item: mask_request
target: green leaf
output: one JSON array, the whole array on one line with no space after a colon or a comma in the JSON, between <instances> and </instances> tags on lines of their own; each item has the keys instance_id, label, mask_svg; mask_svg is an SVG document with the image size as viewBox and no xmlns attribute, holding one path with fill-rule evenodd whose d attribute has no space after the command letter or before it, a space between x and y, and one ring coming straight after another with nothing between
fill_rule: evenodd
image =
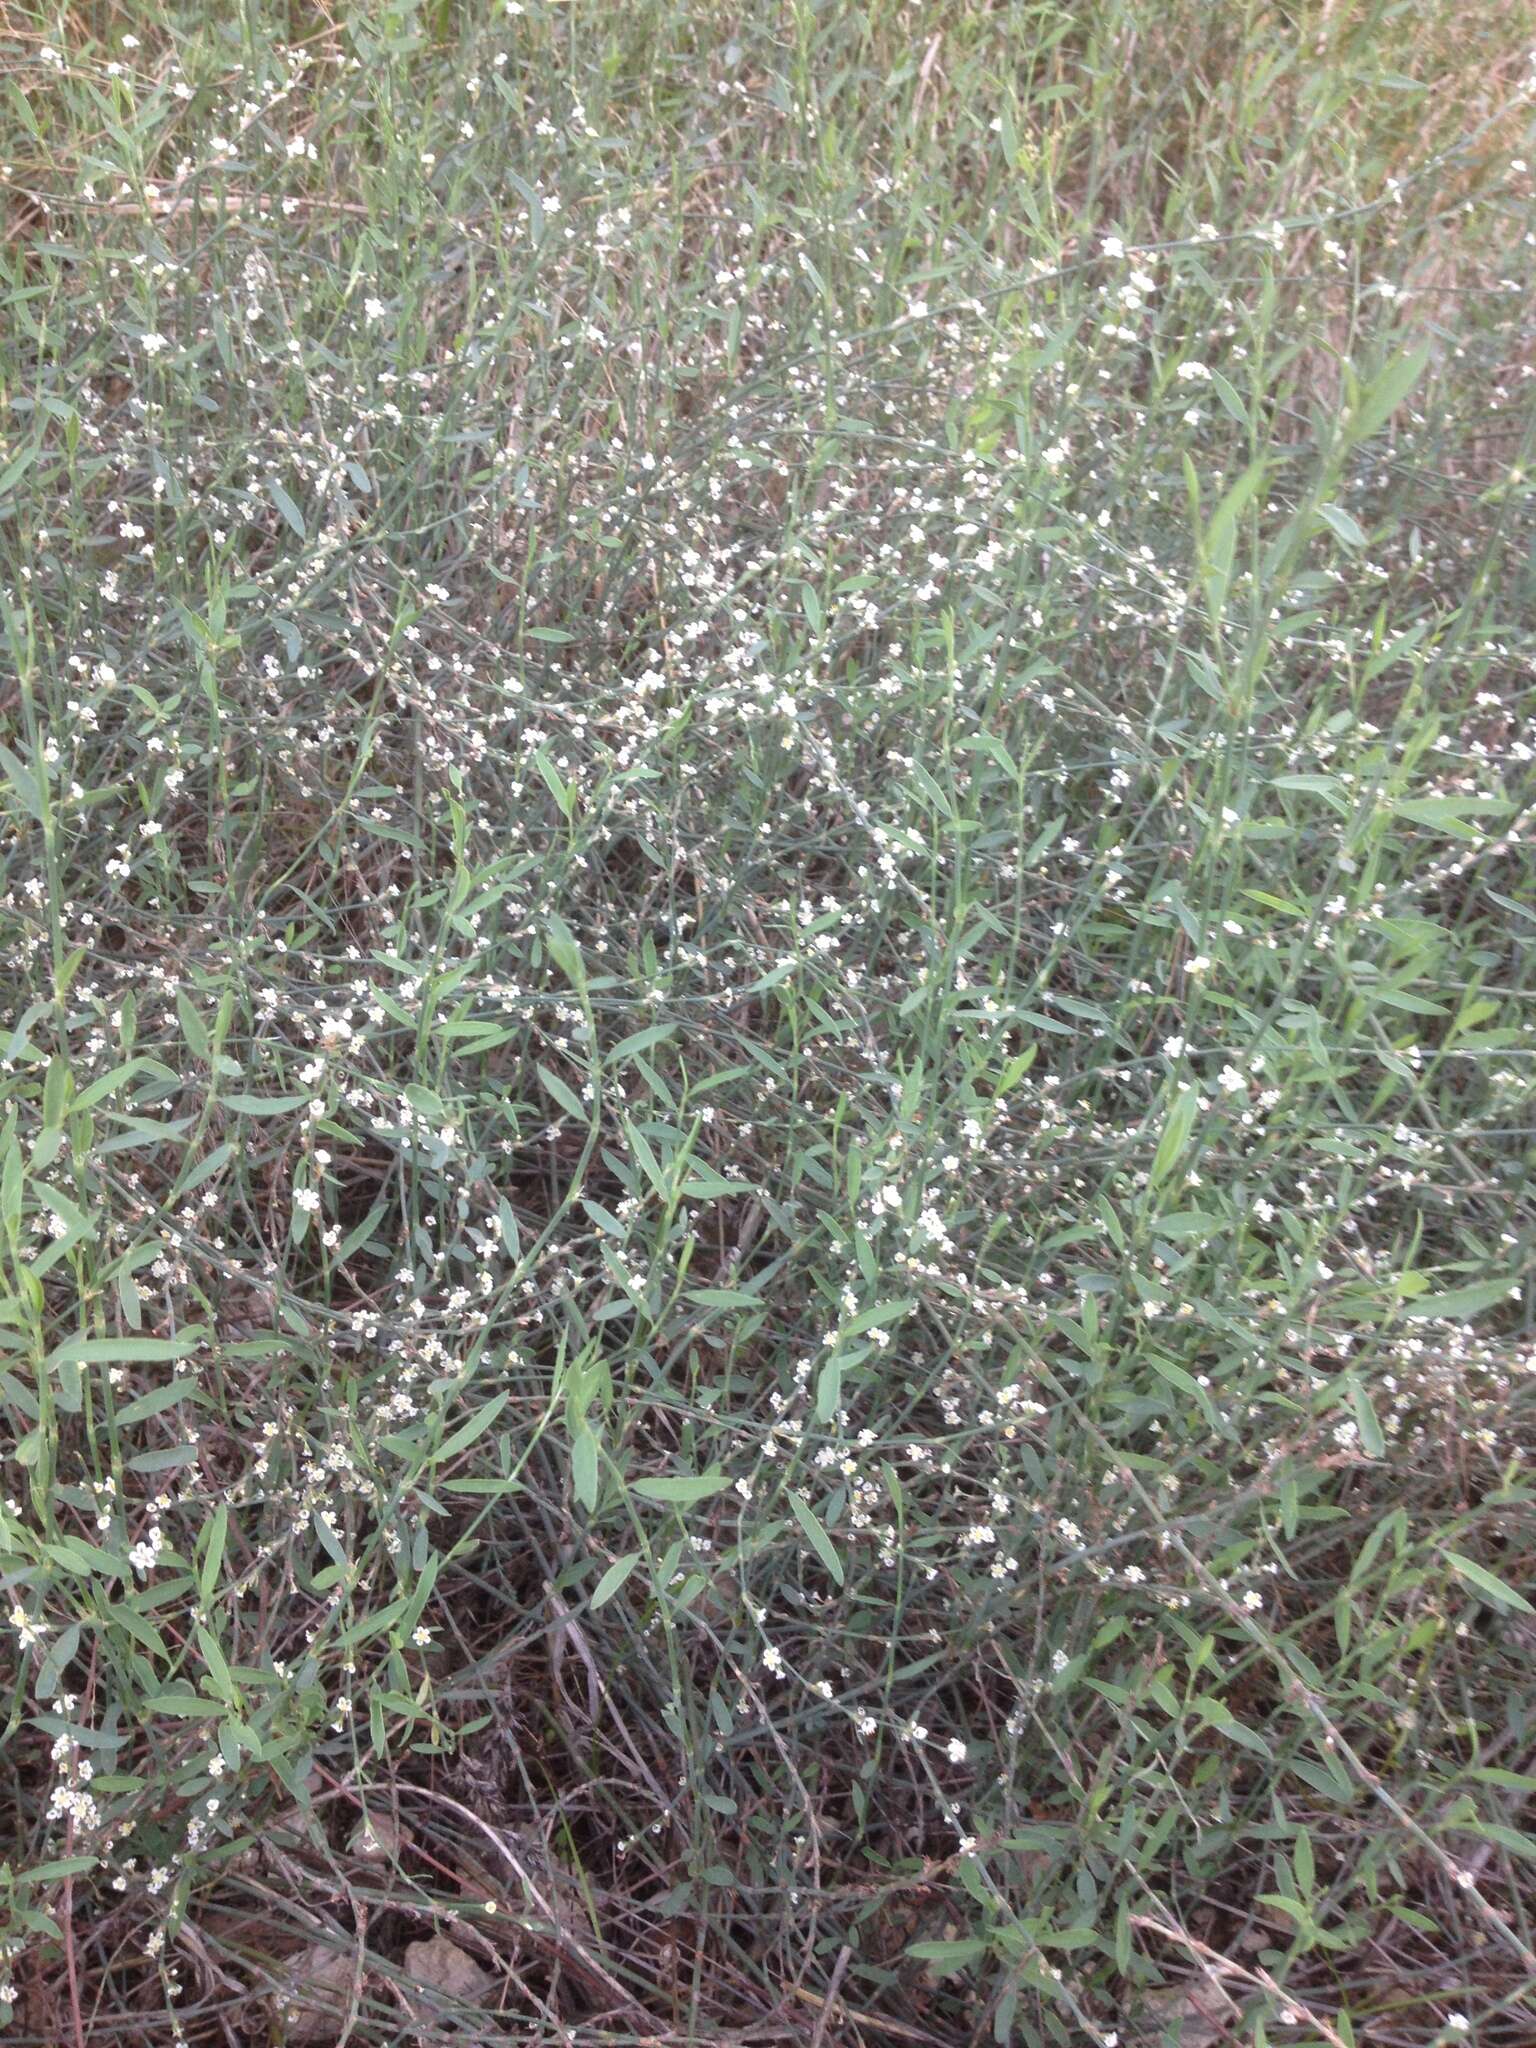
<instances>
[{"instance_id":1,"label":"green leaf","mask_svg":"<svg viewBox=\"0 0 1536 2048\"><path fill-rule=\"evenodd\" d=\"M1168 1114L1150 1169L1150 1184L1156 1186L1166 1179L1184 1153L1193 1130L1198 1110L1198 1099L1194 1090L1186 1088L1180 1090Z\"/></svg>"},{"instance_id":2,"label":"green leaf","mask_svg":"<svg viewBox=\"0 0 1536 2048\"><path fill-rule=\"evenodd\" d=\"M675 1023L653 1025L629 1035L616 1044L608 1056L609 1060L616 1063L638 1053L643 1052L674 1037L677 1029Z\"/></svg>"},{"instance_id":3,"label":"green leaf","mask_svg":"<svg viewBox=\"0 0 1536 2048\"><path fill-rule=\"evenodd\" d=\"M954 1973L982 1960L990 1953L990 1943L974 1937L954 1940L930 1940L917 1942L909 1946L906 1953L913 1958L927 1962L935 1974L941 1976Z\"/></svg>"},{"instance_id":4,"label":"green leaf","mask_svg":"<svg viewBox=\"0 0 1536 2048\"><path fill-rule=\"evenodd\" d=\"M1426 345L1400 355L1388 362L1362 393L1348 422L1346 430L1350 438L1356 440L1371 437L1383 427L1417 384L1429 360L1429 349Z\"/></svg>"},{"instance_id":5,"label":"green leaf","mask_svg":"<svg viewBox=\"0 0 1536 2048\"><path fill-rule=\"evenodd\" d=\"M1349 1393L1362 1447L1368 1456L1375 1458L1383 1457L1386 1447L1386 1441L1374 1408L1365 1389L1358 1381L1350 1378Z\"/></svg>"},{"instance_id":6,"label":"green leaf","mask_svg":"<svg viewBox=\"0 0 1536 2048\"><path fill-rule=\"evenodd\" d=\"M1227 378L1218 371L1212 370L1211 377L1212 388L1223 407L1235 421L1246 429L1250 424L1247 410L1241 398Z\"/></svg>"},{"instance_id":7,"label":"green leaf","mask_svg":"<svg viewBox=\"0 0 1536 2048\"><path fill-rule=\"evenodd\" d=\"M0 471L0 497L4 497L22 478L41 450L36 442L22 448ZM41 138L24 96L16 91L12 103L30 124L33 134Z\"/></svg>"},{"instance_id":8,"label":"green leaf","mask_svg":"<svg viewBox=\"0 0 1536 2048\"><path fill-rule=\"evenodd\" d=\"M292 497L275 479L268 478L264 485L273 503L288 526L301 541L306 538L306 528L301 512Z\"/></svg>"},{"instance_id":9,"label":"green leaf","mask_svg":"<svg viewBox=\"0 0 1536 2048\"><path fill-rule=\"evenodd\" d=\"M535 751L532 757L535 765L565 818L570 819L574 808L574 796L572 788L562 778L541 747Z\"/></svg>"},{"instance_id":10,"label":"green leaf","mask_svg":"<svg viewBox=\"0 0 1536 2048\"><path fill-rule=\"evenodd\" d=\"M1445 1556L1457 1574L1476 1590L1500 1607L1530 1614L1536 1614L1536 1608L1522 1595L1482 1565L1458 1552L1446 1551Z\"/></svg>"},{"instance_id":11,"label":"green leaf","mask_svg":"<svg viewBox=\"0 0 1536 2048\"><path fill-rule=\"evenodd\" d=\"M1040 1947L1069 1950L1080 1949L1095 1943L1098 1937L1094 1929L1085 1925L1063 1929L1043 1932L1036 1937Z\"/></svg>"},{"instance_id":12,"label":"green leaf","mask_svg":"<svg viewBox=\"0 0 1536 2048\"><path fill-rule=\"evenodd\" d=\"M124 1557L102 1549L81 1537L72 1534L60 1536L57 1540L46 1545L46 1554L52 1562L71 1572L86 1575L102 1575L126 1580L130 1578L130 1569Z\"/></svg>"},{"instance_id":13,"label":"green leaf","mask_svg":"<svg viewBox=\"0 0 1536 2048\"><path fill-rule=\"evenodd\" d=\"M431 1457L430 1463L439 1463L457 1455L482 1435L505 1409L511 1397L508 1392L502 1391L481 1406L474 1415L443 1441Z\"/></svg>"},{"instance_id":14,"label":"green leaf","mask_svg":"<svg viewBox=\"0 0 1536 2048\"><path fill-rule=\"evenodd\" d=\"M584 1422L573 1428L571 1446L572 1488L578 1503L590 1514L596 1509L599 1490L598 1446L595 1434Z\"/></svg>"},{"instance_id":15,"label":"green leaf","mask_svg":"<svg viewBox=\"0 0 1536 2048\"><path fill-rule=\"evenodd\" d=\"M1370 1004L1388 1007L1408 1014L1426 1016L1441 1016L1449 1014L1444 1006L1397 988L1367 988L1361 992Z\"/></svg>"},{"instance_id":16,"label":"green leaf","mask_svg":"<svg viewBox=\"0 0 1536 2048\"><path fill-rule=\"evenodd\" d=\"M815 1553L839 1586L845 1583L845 1572L839 1555L821 1523L808 1506L793 1491L787 1496L792 1513Z\"/></svg>"},{"instance_id":17,"label":"green leaf","mask_svg":"<svg viewBox=\"0 0 1536 2048\"><path fill-rule=\"evenodd\" d=\"M165 1363L180 1360L201 1343L206 1333L200 1327L183 1331L175 1340L118 1337L106 1338L74 1337L60 1344L49 1357L51 1367L67 1363Z\"/></svg>"},{"instance_id":18,"label":"green leaf","mask_svg":"<svg viewBox=\"0 0 1536 2048\"><path fill-rule=\"evenodd\" d=\"M1203 1408L1202 1391L1194 1378L1184 1368L1155 1352L1148 1352L1148 1362L1160 1376Z\"/></svg>"},{"instance_id":19,"label":"green leaf","mask_svg":"<svg viewBox=\"0 0 1536 2048\"><path fill-rule=\"evenodd\" d=\"M1471 1284L1436 1295L1421 1295L1403 1306L1403 1315L1415 1319L1445 1319L1462 1320L1508 1300L1516 1283L1507 1279Z\"/></svg>"},{"instance_id":20,"label":"green leaf","mask_svg":"<svg viewBox=\"0 0 1536 2048\"><path fill-rule=\"evenodd\" d=\"M1064 814L1047 822L1035 836L1022 858L1021 865L1026 869L1034 867L1064 830L1067 820Z\"/></svg>"},{"instance_id":21,"label":"green leaf","mask_svg":"<svg viewBox=\"0 0 1536 2048\"><path fill-rule=\"evenodd\" d=\"M536 1070L546 1091L560 1108L583 1123L589 1121L589 1112L568 1085L541 1063Z\"/></svg>"},{"instance_id":22,"label":"green leaf","mask_svg":"<svg viewBox=\"0 0 1536 2048\"><path fill-rule=\"evenodd\" d=\"M1244 471L1219 502L1206 531L1200 538L1201 568L1208 608L1213 619L1219 619L1224 609L1234 569L1238 520L1256 493L1264 477L1264 463L1258 460Z\"/></svg>"},{"instance_id":23,"label":"green leaf","mask_svg":"<svg viewBox=\"0 0 1536 2048\"><path fill-rule=\"evenodd\" d=\"M544 931L545 943L551 958L578 991L585 986L585 971L579 947L569 927L561 917L552 913L545 920Z\"/></svg>"},{"instance_id":24,"label":"green leaf","mask_svg":"<svg viewBox=\"0 0 1536 2048\"><path fill-rule=\"evenodd\" d=\"M202 1391L198 1382L191 1379L174 1379L130 1402L117 1412L116 1419L119 1426L127 1427L152 1417L184 1400L200 1398Z\"/></svg>"},{"instance_id":25,"label":"green leaf","mask_svg":"<svg viewBox=\"0 0 1536 2048\"><path fill-rule=\"evenodd\" d=\"M38 1699L53 1699L62 1689L64 1671L77 1652L82 1631L82 1623L75 1621L65 1626L49 1645L38 1667L34 1683Z\"/></svg>"},{"instance_id":26,"label":"green leaf","mask_svg":"<svg viewBox=\"0 0 1536 2048\"><path fill-rule=\"evenodd\" d=\"M1303 1900L1311 1900L1315 1887L1315 1855L1311 1838L1305 1826L1297 1825L1293 1842L1295 1874L1298 1893Z\"/></svg>"},{"instance_id":27,"label":"green leaf","mask_svg":"<svg viewBox=\"0 0 1536 2048\"><path fill-rule=\"evenodd\" d=\"M643 1498L661 1503L690 1506L726 1489L731 1482L722 1474L689 1477L661 1477L641 1479L633 1483L633 1490Z\"/></svg>"},{"instance_id":28,"label":"green leaf","mask_svg":"<svg viewBox=\"0 0 1536 2048\"><path fill-rule=\"evenodd\" d=\"M735 1195L754 1192L753 1184L728 1180L705 1167L692 1169L681 1185L681 1191L689 1196L710 1200L730 1197Z\"/></svg>"},{"instance_id":29,"label":"green leaf","mask_svg":"<svg viewBox=\"0 0 1536 2048\"><path fill-rule=\"evenodd\" d=\"M1436 797L1421 799L1403 799L1392 802L1391 809L1393 815L1466 841L1477 842L1487 835L1468 820L1480 814L1505 815L1510 806L1500 799Z\"/></svg>"},{"instance_id":30,"label":"green leaf","mask_svg":"<svg viewBox=\"0 0 1536 2048\"><path fill-rule=\"evenodd\" d=\"M603 1573L591 1597L590 1606L595 1611L612 1599L626 1582L640 1560L640 1552L631 1552L617 1559Z\"/></svg>"},{"instance_id":31,"label":"green leaf","mask_svg":"<svg viewBox=\"0 0 1536 2048\"><path fill-rule=\"evenodd\" d=\"M907 1297L876 1304L857 1313L844 1327L842 1333L844 1338L854 1337L875 1328L900 1319L912 1311L916 1305L915 1297Z\"/></svg>"},{"instance_id":32,"label":"green leaf","mask_svg":"<svg viewBox=\"0 0 1536 2048\"><path fill-rule=\"evenodd\" d=\"M185 990L178 990L176 997L176 1007L186 1041L196 1059L205 1062L209 1059L210 1043L207 1028L193 1001Z\"/></svg>"},{"instance_id":33,"label":"green leaf","mask_svg":"<svg viewBox=\"0 0 1536 2048\"><path fill-rule=\"evenodd\" d=\"M205 1608L211 1601L218 1583L225 1549L229 1524L229 1509L227 1503L221 1503L208 1526L203 1555L198 1572L199 1593Z\"/></svg>"},{"instance_id":34,"label":"green leaf","mask_svg":"<svg viewBox=\"0 0 1536 2048\"><path fill-rule=\"evenodd\" d=\"M32 770L20 761L16 755L7 748L0 746L0 763L4 766L7 777L28 814L38 823L44 822L45 810L41 786Z\"/></svg>"},{"instance_id":35,"label":"green leaf","mask_svg":"<svg viewBox=\"0 0 1536 2048\"><path fill-rule=\"evenodd\" d=\"M1323 504L1318 507L1318 513L1321 518L1343 544L1352 549L1363 547L1366 542L1366 535L1355 519L1344 508L1331 504Z\"/></svg>"},{"instance_id":36,"label":"green leaf","mask_svg":"<svg viewBox=\"0 0 1536 2048\"><path fill-rule=\"evenodd\" d=\"M817 1419L826 1423L835 1415L841 1403L844 1359L839 1355L834 1355L825 1361L818 1376L816 1406Z\"/></svg>"}]
</instances>

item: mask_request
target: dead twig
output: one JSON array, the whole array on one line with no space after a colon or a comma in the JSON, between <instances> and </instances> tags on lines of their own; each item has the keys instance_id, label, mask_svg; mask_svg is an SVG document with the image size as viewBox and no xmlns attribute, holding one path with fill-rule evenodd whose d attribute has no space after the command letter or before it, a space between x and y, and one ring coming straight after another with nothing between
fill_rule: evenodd
<instances>
[{"instance_id":1,"label":"dead twig","mask_svg":"<svg viewBox=\"0 0 1536 2048\"><path fill-rule=\"evenodd\" d=\"M853 1953L851 1946L845 1943L838 1953L823 2005L812 2035L811 2048L822 2048L828 2024L838 1997L839 1990Z\"/></svg>"},{"instance_id":2,"label":"dead twig","mask_svg":"<svg viewBox=\"0 0 1536 2048\"><path fill-rule=\"evenodd\" d=\"M400 1788L444 1807L484 1835L517 1878L525 1897L548 1924L544 1926L519 1918L519 1931L562 1958L589 1987L608 1995L627 2016L654 2026L653 2018L634 1996L584 1947L551 1902L545 1898L531 1872L510 1846L504 1834L451 1796L424 1786L414 1785Z\"/></svg>"},{"instance_id":3,"label":"dead twig","mask_svg":"<svg viewBox=\"0 0 1536 2048\"><path fill-rule=\"evenodd\" d=\"M1283 1989L1267 1971L1238 1964L1181 1929L1146 1915L1131 1914L1129 1918L1132 1926L1158 1935L1187 1949L1200 1961L1207 1980L1236 2014L1240 2009L1222 1981L1223 1977L1233 1977L1267 1992L1319 2034L1333 2048L1347 2048L1347 2044L1325 2019L1291 1993Z\"/></svg>"},{"instance_id":4,"label":"dead twig","mask_svg":"<svg viewBox=\"0 0 1536 2048\"><path fill-rule=\"evenodd\" d=\"M883 2016L853 2011L843 2000L818 1994L802 1986L790 1986L790 1995L802 2002L820 2009L817 2032L813 2039L813 2048L820 2043L828 2015L835 2011L841 2024L879 2034L891 2039L921 2044L921 2048L942 2048L936 2037L916 2027Z\"/></svg>"}]
</instances>

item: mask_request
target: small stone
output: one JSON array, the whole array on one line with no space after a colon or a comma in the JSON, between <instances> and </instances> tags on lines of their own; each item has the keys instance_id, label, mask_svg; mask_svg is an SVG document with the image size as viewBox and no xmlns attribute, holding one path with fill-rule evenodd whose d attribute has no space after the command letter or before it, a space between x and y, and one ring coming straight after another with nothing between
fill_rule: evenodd
<instances>
[{"instance_id":1,"label":"small stone","mask_svg":"<svg viewBox=\"0 0 1536 2048\"><path fill-rule=\"evenodd\" d=\"M398 1860L401 1853L413 1843L415 1837L409 1827L383 1814L374 1815L364 1814L348 1842L349 1853L361 1860L374 1863L390 1863Z\"/></svg>"},{"instance_id":2,"label":"small stone","mask_svg":"<svg viewBox=\"0 0 1536 2048\"><path fill-rule=\"evenodd\" d=\"M421 1985L470 2004L481 2003L494 1984L492 1976L445 1935L436 1935L427 1940L411 1943L405 1948L404 1968Z\"/></svg>"},{"instance_id":3,"label":"small stone","mask_svg":"<svg viewBox=\"0 0 1536 2048\"><path fill-rule=\"evenodd\" d=\"M338 2035L348 2008L356 1970L355 1957L322 1944L305 1949L290 1960L288 1985L275 2001L283 2040L295 2043L327 2041Z\"/></svg>"}]
</instances>

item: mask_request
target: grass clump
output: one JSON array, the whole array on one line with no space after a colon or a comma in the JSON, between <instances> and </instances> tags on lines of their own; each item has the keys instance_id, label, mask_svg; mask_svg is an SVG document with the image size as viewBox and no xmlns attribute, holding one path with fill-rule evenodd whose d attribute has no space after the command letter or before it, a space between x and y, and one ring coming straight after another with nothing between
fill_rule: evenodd
<instances>
[{"instance_id":1,"label":"grass clump","mask_svg":"<svg viewBox=\"0 0 1536 2048\"><path fill-rule=\"evenodd\" d=\"M690 2043L1521 2044L1536 2023L1528 1809L1536 1772L1531 1276L1532 188L1536 79L1520 7L1021 0L1002 6L363 5L342 15L257 1L241 11L97 6L6 15L0 1053L0 1295L7 1794L1 2012L17 2042Z\"/></svg>"}]
</instances>

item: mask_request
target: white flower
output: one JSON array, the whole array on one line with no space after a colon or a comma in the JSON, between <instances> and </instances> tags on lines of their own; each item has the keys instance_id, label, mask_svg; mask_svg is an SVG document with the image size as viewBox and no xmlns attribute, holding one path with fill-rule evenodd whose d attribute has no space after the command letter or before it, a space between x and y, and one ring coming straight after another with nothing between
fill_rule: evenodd
<instances>
[{"instance_id":1,"label":"white flower","mask_svg":"<svg viewBox=\"0 0 1536 2048\"><path fill-rule=\"evenodd\" d=\"M1185 1050L1186 1042L1182 1035L1174 1034L1163 1041L1162 1050L1165 1055L1171 1059L1178 1059Z\"/></svg>"},{"instance_id":2,"label":"white flower","mask_svg":"<svg viewBox=\"0 0 1536 2048\"><path fill-rule=\"evenodd\" d=\"M41 1624L29 1617L24 1608L18 1603L11 1610L8 1618L11 1628L17 1633L22 1647L27 1648L44 1639L45 1631Z\"/></svg>"},{"instance_id":3,"label":"white flower","mask_svg":"<svg viewBox=\"0 0 1536 2048\"><path fill-rule=\"evenodd\" d=\"M965 1762L967 1755L967 1747L963 1739L953 1737L947 1744L946 1753L950 1762L958 1764Z\"/></svg>"}]
</instances>

